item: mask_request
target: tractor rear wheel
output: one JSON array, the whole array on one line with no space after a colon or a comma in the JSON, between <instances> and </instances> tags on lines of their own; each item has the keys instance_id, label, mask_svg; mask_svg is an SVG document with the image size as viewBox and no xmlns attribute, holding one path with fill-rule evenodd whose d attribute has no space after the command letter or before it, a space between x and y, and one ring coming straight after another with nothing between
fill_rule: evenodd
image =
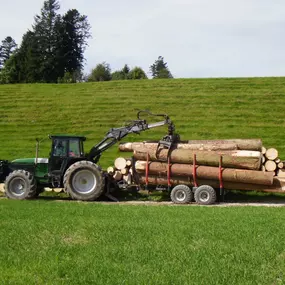
<instances>
[{"instance_id":1,"label":"tractor rear wheel","mask_svg":"<svg viewBox=\"0 0 285 285\"><path fill-rule=\"evenodd\" d=\"M21 200L34 198L37 194L36 189L37 191L37 187L36 182L33 176L30 172L23 170L15 170L8 175L5 181L4 188L6 197L13 199Z\"/></svg>"},{"instance_id":2,"label":"tractor rear wheel","mask_svg":"<svg viewBox=\"0 0 285 285\"><path fill-rule=\"evenodd\" d=\"M65 190L73 199L78 200L87 201L91 201L95 200L101 196L104 190L104 179L101 171L97 165L89 161L80 161L71 165L67 170L64 176L64 180L63 182Z\"/></svg>"}]
</instances>

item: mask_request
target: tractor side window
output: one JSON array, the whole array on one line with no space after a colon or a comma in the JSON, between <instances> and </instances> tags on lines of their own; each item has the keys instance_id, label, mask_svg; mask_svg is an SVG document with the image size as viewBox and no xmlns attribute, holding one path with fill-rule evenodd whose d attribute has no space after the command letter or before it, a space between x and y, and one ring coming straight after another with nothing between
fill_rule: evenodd
<instances>
[{"instance_id":1,"label":"tractor side window","mask_svg":"<svg viewBox=\"0 0 285 285\"><path fill-rule=\"evenodd\" d=\"M80 157L80 153L79 140L70 140L69 145L69 157Z\"/></svg>"},{"instance_id":2,"label":"tractor side window","mask_svg":"<svg viewBox=\"0 0 285 285\"><path fill-rule=\"evenodd\" d=\"M63 157L61 156L66 156L67 152L67 142L66 140L62 140L58 139L54 141L53 152L53 156L58 156Z\"/></svg>"}]
</instances>

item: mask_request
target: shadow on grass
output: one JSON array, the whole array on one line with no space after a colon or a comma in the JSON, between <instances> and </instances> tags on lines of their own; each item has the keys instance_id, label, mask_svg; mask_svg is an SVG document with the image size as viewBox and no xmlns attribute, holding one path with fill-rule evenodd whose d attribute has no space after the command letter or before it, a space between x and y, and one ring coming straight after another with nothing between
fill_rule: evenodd
<instances>
[{"instance_id":1,"label":"shadow on grass","mask_svg":"<svg viewBox=\"0 0 285 285\"><path fill-rule=\"evenodd\" d=\"M285 204L285 192L284 194L274 193L267 193L252 191L228 191L225 196L225 201L223 202L230 203L243 203L241 202L250 203L255 203L274 204Z\"/></svg>"}]
</instances>

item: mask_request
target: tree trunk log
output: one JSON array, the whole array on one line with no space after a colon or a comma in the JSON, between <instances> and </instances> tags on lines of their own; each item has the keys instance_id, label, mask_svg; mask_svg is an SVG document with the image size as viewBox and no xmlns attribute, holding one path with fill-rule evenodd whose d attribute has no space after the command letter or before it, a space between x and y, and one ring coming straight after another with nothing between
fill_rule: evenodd
<instances>
[{"instance_id":1,"label":"tree trunk log","mask_svg":"<svg viewBox=\"0 0 285 285\"><path fill-rule=\"evenodd\" d=\"M123 176L123 180L127 182L129 186L131 184L132 180L131 174L128 174Z\"/></svg>"},{"instance_id":2,"label":"tree trunk log","mask_svg":"<svg viewBox=\"0 0 285 285\"><path fill-rule=\"evenodd\" d=\"M258 184L265 185L272 185L273 183L274 172L267 172L248 170L234 169L226 168L222 170L222 177L223 181ZM219 180L219 167L197 166L196 169L197 178L202 179ZM171 164L171 176L188 176L193 177L193 165L185 164ZM167 163L155 162L149 162L149 173L156 175L167 175ZM145 161L136 161L135 167L138 173L145 173L147 162Z\"/></svg>"},{"instance_id":3,"label":"tree trunk log","mask_svg":"<svg viewBox=\"0 0 285 285\"><path fill-rule=\"evenodd\" d=\"M193 155L196 154L196 161L198 165L217 166L219 165L220 155L224 156L223 157L222 166L229 168L247 169L256 170L260 170L261 166L261 162L262 156L261 152L251 151L229 151L219 152L197 151L188 150L180 149L170 151L170 156L169 156L172 163L178 163L193 164ZM146 160L148 151L150 158L151 161L167 161L168 157L168 149L163 149L159 150L156 158L156 151L154 150L147 149L142 151L134 151L134 157L138 160Z\"/></svg>"},{"instance_id":4,"label":"tree trunk log","mask_svg":"<svg viewBox=\"0 0 285 285\"><path fill-rule=\"evenodd\" d=\"M199 150L213 151L224 150L246 150L261 151L262 147L262 142L258 139L238 139L236 140L200 140L182 141L177 144L174 144L174 148L180 149ZM156 141L152 142L145 141L147 142L124 143L119 145L119 150L123 152L130 152L135 150L139 151L143 148L155 149L156 151L158 144Z\"/></svg>"},{"instance_id":5,"label":"tree trunk log","mask_svg":"<svg viewBox=\"0 0 285 285\"><path fill-rule=\"evenodd\" d=\"M128 174L128 170L129 169L125 168L121 170L122 175L124 175Z\"/></svg>"},{"instance_id":6,"label":"tree trunk log","mask_svg":"<svg viewBox=\"0 0 285 285\"><path fill-rule=\"evenodd\" d=\"M271 148L267 150L265 155L267 159L271 160L275 160L278 156L278 151L276 150L277 149Z\"/></svg>"},{"instance_id":7,"label":"tree trunk log","mask_svg":"<svg viewBox=\"0 0 285 285\"><path fill-rule=\"evenodd\" d=\"M267 162L266 160L265 167L266 171L271 171L269 172L274 171L275 171L277 166L276 167L276 163L274 161L270 160L268 160Z\"/></svg>"},{"instance_id":8,"label":"tree trunk log","mask_svg":"<svg viewBox=\"0 0 285 285\"><path fill-rule=\"evenodd\" d=\"M115 171L114 176L113 174L113 178L117 181L120 181L122 178L122 173L119 171Z\"/></svg>"},{"instance_id":9,"label":"tree trunk log","mask_svg":"<svg viewBox=\"0 0 285 285\"><path fill-rule=\"evenodd\" d=\"M277 165L279 169L283 169L284 165L284 163L283 162L279 162L278 165Z\"/></svg>"},{"instance_id":10,"label":"tree trunk log","mask_svg":"<svg viewBox=\"0 0 285 285\"><path fill-rule=\"evenodd\" d=\"M129 168L132 164L132 162L129 158L126 162L126 164Z\"/></svg>"},{"instance_id":11,"label":"tree trunk log","mask_svg":"<svg viewBox=\"0 0 285 285\"><path fill-rule=\"evenodd\" d=\"M172 147L178 149L197 150L209 151L228 150L237 150L238 146L237 145L233 143L221 144L195 144L180 143L172 145L174 146ZM145 148L149 149L156 150L158 146L158 143L139 142L135 142L133 143L124 143L119 145L119 150L123 152L140 151L140 150Z\"/></svg>"},{"instance_id":12,"label":"tree trunk log","mask_svg":"<svg viewBox=\"0 0 285 285\"><path fill-rule=\"evenodd\" d=\"M107 168L107 173L113 175L114 173L114 168L111 166Z\"/></svg>"},{"instance_id":13,"label":"tree trunk log","mask_svg":"<svg viewBox=\"0 0 285 285\"><path fill-rule=\"evenodd\" d=\"M285 193L285 183L282 179L278 179L278 177L274 177L273 184L272 186L265 185L251 184L240 183L230 182L224 182L224 188L231 190L242 190L257 191L272 192L276 192ZM192 179L185 177L175 177L170 180L172 186L182 184L193 186L194 184ZM149 184L156 185L168 185L167 177L157 177L151 176L148 178ZM198 185L209 185L215 188L219 189L219 181L207 180L197 180ZM145 184L145 176L139 176L139 181L141 184Z\"/></svg>"},{"instance_id":14,"label":"tree trunk log","mask_svg":"<svg viewBox=\"0 0 285 285\"><path fill-rule=\"evenodd\" d=\"M116 168L116 169L121 170L125 168L126 168L126 159L122 157L120 157L116 159L114 163L114 164Z\"/></svg>"},{"instance_id":15,"label":"tree trunk log","mask_svg":"<svg viewBox=\"0 0 285 285\"><path fill-rule=\"evenodd\" d=\"M266 161L266 158L263 154L262 159L262 163L263 165Z\"/></svg>"},{"instance_id":16,"label":"tree trunk log","mask_svg":"<svg viewBox=\"0 0 285 285\"><path fill-rule=\"evenodd\" d=\"M267 150L266 148L262 146L262 147L261 151L264 156Z\"/></svg>"},{"instance_id":17,"label":"tree trunk log","mask_svg":"<svg viewBox=\"0 0 285 285\"><path fill-rule=\"evenodd\" d=\"M285 178L285 170L283 169L279 169L277 173L277 176L280 177Z\"/></svg>"},{"instance_id":18,"label":"tree trunk log","mask_svg":"<svg viewBox=\"0 0 285 285\"><path fill-rule=\"evenodd\" d=\"M61 188L53 188L53 190L55 193L59 193L63 192L63 189Z\"/></svg>"}]
</instances>

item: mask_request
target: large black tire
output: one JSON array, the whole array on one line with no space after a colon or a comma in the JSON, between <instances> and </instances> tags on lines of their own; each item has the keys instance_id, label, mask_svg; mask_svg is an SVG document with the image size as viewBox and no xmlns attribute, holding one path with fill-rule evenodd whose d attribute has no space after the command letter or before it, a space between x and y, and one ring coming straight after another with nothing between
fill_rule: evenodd
<instances>
[{"instance_id":1,"label":"large black tire","mask_svg":"<svg viewBox=\"0 0 285 285\"><path fill-rule=\"evenodd\" d=\"M210 205L215 203L217 198L216 192L215 189L208 185L202 185L197 188L194 194L195 201L199 204L202 205Z\"/></svg>"},{"instance_id":2,"label":"large black tire","mask_svg":"<svg viewBox=\"0 0 285 285\"><path fill-rule=\"evenodd\" d=\"M27 171L23 170L16 170L12 172L6 177L4 188L6 197L19 200L30 199L36 197L37 193L37 188L36 181L31 173Z\"/></svg>"},{"instance_id":3,"label":"large black tire","mask_svg":"<svg viewBox=\"0 0 285 285\"><path fill-rule=\"evenodd\" d=\"M63 182L65 190L71 197L72 199L86 201L93 201L100 197L104 190L104 186L105 180L103 176L102 172L97 165L89 161L80 161L71 165L67 170L64 176L64 180Z\"/></svg>"},{"instance_id":4,"label":"large black tire","mask_svg":"<svg viewBox=\"0 0 285 285\"><path fill-rule=\"evenodd\" d=\"M193 193L189 187L185 185L176 185L172 190L170 194L171 199L173 203L180 204L185 204L191 202L193 199Z\"/></svg>"}]
</instances>

